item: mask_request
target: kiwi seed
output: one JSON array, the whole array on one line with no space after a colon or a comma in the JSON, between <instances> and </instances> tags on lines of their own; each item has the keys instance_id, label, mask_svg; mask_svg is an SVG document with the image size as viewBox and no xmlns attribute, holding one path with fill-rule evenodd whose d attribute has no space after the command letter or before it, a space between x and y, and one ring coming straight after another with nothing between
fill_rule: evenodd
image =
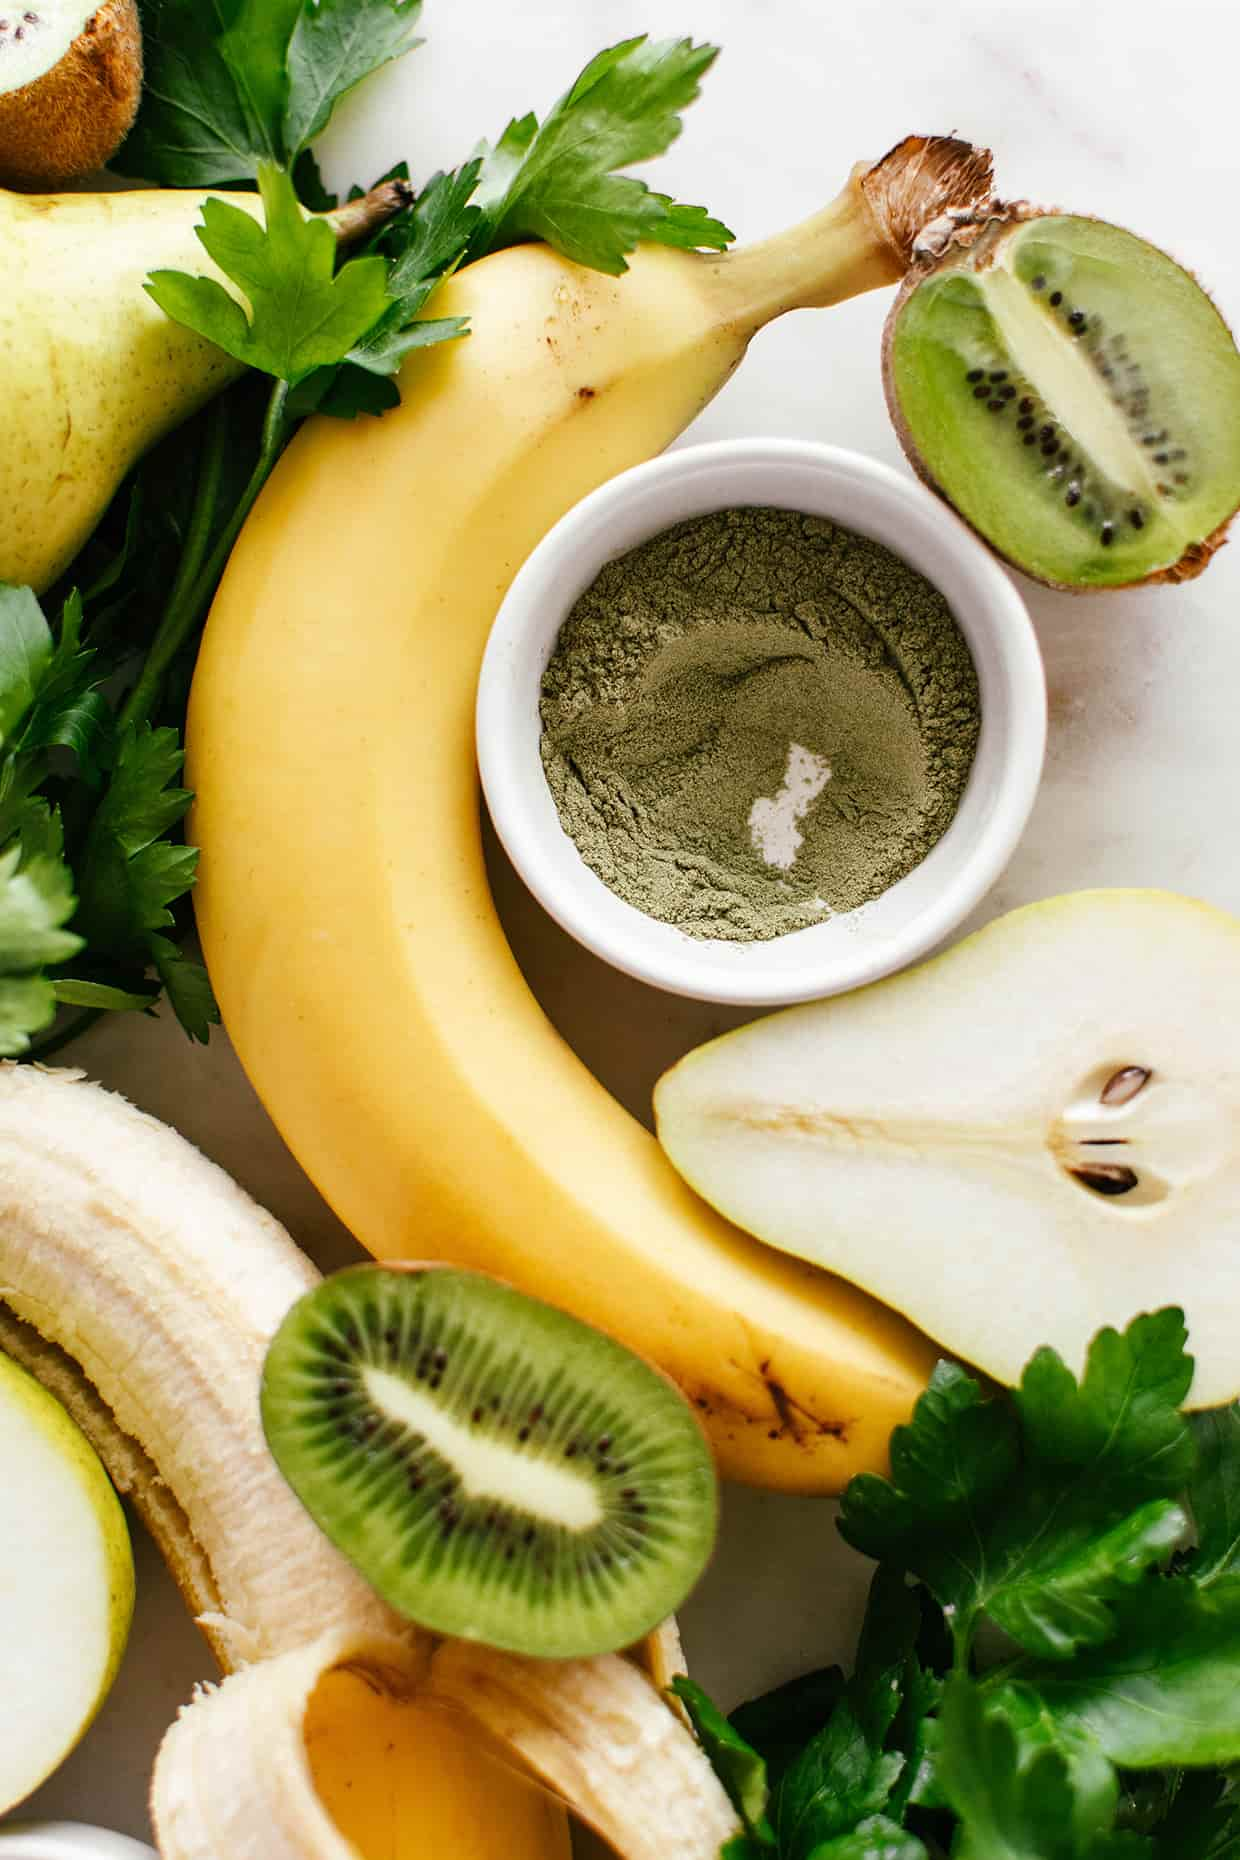
<instances>
[{"instance_id":1,"label":"kiwi seed","mask_svg":"<svg viewBox=\"0 0 1240 1860\"><path fill-rule=\"evenodd\" d=\"M660 1373L604 1334L495 1280L452 1267L362 1267L339 1272L306 1294L288 1314L270 1347L263 1375L262 1416L271 1451L289 1483L321 1527L394 1609L431 1629L542 1657L577 1657L634 1643L676 1608L699 1576L714 1542L718 1486L706 1439L688 1403Z\"/></svg>"}]
</instances>

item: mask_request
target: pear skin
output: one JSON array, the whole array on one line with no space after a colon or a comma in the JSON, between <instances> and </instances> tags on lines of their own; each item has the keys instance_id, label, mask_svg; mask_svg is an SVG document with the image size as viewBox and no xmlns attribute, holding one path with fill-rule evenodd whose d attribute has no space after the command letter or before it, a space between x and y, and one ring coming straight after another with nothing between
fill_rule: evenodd
<instances>
[{"instance_id":1,"label":"pear skin","mask_svg":"<svg viewBox=\"0 0 1240 1860\"><path fill-rule=\"evenodd\" d=\"M194 234L206 191L162 190L27 197L0 191L0 247L5 257L0 291L0 403L5 409L4 445L0 450L0 581L43 590L61 574L91 532L125 473L151 445L243 372L241 365L205 339L170 320L145 293L142 282L153 268L170 267L219 277ZM254 213L261 209L257 194L219 195Z\"/></svg>"}]
</instances>

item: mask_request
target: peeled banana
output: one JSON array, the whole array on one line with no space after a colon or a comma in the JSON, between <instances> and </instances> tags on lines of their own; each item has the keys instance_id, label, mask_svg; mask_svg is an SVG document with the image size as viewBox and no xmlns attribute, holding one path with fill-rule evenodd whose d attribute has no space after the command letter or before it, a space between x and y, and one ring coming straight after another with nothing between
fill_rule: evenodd
<instances>
[{"instance_id":1,"label":"peeled banana","mask_svg":"<svg viewBox=\"0 0 1240 1860\"><path fill-rule=\"evenodd\" d=\"M491 1747L559 1793L628 1860L667 1860L659 1825L681 1829L688 1860L713 1860L736 1819L706 1760L651 1678L620 1656L539 1666L482 1651L463 1673L454 1653L393 1615L312 1523L278 1473L261 1433L257 1390L267 1342L290 1305L318 1276L281 1227L179 1136L73 1073L0 1065L0 1346L54 1388L148 1522L228 1675L185 1707L160 1748L151 1798L162 1860L504 1860L568 1860L565 1814L538 1788L484 1753ZM671 1629L645 1655L658 1683L677 1660Z\"/></svg>"},{"instance_id":2,"label":"peeled banana","mask_svg":"<svg viewBox=\"0 0 1240 1860\"><path fill-rule=\"evenodd\" d=\"M455 275L436 300L437 313L471 318L469 339L424 352L402 372L402 406L380 421L312 421L287 452L245 528L210 616L192 694L188 735L193 837L202 848L197 917L215 989L240 1057L286 1141L346 1225L379 1257L447 1257L531 1287L656 1359L697 1405L725 1475L787 1490L837 1490L855 1470L876 1466L932 1368L931 1348L900 1320L821 1272L762 1248L717 1217L678 1180L649 1135L614 1103L554 1032L524 984L494 912L482 859L472 729L475 680L488 629L513 573L552 523L594 485L663 448L724 385L759 326L790 308L827 304L900 278L919 238L932 243L991 194L989 157L957 141L911 138L851 180L825 212L776 239L718 258L643 247L621 279L586 272L536 244L497 253Z\"/></svg>"}]
</instances>

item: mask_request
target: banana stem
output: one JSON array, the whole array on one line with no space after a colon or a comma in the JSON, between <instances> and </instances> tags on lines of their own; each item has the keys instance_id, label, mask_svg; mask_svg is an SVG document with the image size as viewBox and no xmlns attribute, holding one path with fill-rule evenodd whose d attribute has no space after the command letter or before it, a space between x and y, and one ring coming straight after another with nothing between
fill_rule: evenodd
<instances>
[{"instance_id":1,"label":"banana stem","mask_svg":"<svg viewBox=\"0 0 1240 1860\"><path fill-rule=\"evenodd\" d=\"M851 179L829 206L783 232L709 261L708 290L727 319L753 331L788 310L831 305L866 291L899 282L905 270L900 257L880 231L855 178Z\"/></svg>"},{"instance_id":2,"label":"banana stem","mask_svg":"<svg viewBox=\"0 0 1240 1860\"><path fill-rule=\"evenodd\" d=\"M334 229L338 245L342 247L357 243L379 229L413 202L416 193L409 183L401 179L394 179L380 184L355 200L346 201L323 216Z\"/></svg>"},{"instance_id":3,"label":"banana stem","mask_svg":"<svg viewBox=\"0 0 1240 1860\"><path fill-rule=\"evenodd\" d=\"M990 152L952 137L907 136L875 164L857 164L839 195L824 210L778 235L705 263L707 293L717 300L721 316L749 334L786 310L827 306L866 291L899 282L914 263L927 227L936 226L944 231L986 210L993 197Z\"/></svg>"},{"instance_id":4,"label":"banana stem","mask_svg":"<svg viewBox=\"0 0 1240 1860\"><path fill-rule=\"evenodd\" d=\"M247 485L211 551L192 580L183 584L178 577L179 595L175 591L158 628L137 683L121 711L117 725L121 733L148 720L157 705L167 671L203 617L240 529L281 453L288 434L287 411L289 384L276 380L269 399L259 456Z\"/></svg>"}]
</instances>

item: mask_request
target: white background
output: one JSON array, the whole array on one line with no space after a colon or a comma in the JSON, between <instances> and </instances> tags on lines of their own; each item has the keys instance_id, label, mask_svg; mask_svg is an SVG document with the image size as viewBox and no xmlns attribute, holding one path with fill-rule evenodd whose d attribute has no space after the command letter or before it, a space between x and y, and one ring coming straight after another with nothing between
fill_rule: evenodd
<instances>
[{"instance_id":1,"label":"white background","mask_svg":"<svg viewBox=\"0 0 1240 1860\"><path fill-rule=\"evenodd\" d=\"M747 240L771 232L822 205L857 158L876 157L908 131L956 132L994 147L1000 191L1115 220L1166 246L1199 275L1234 326L1240 316L1240 167L1234 154L1240 38L1231 6L1122 0L1033 5L995 0L645 0L427 0L424 46L345 107L325 147L332 182L368 179L404 155L416 177L463 159L479 136L498 134L510 114L545 108L597 48L637 31L713 38L725 49L680 143L656 171L659 188L707 205ZM1155 884L1190 892L1239 911L1240 546L1188 587L1074 599L1024 586L1047 657L1052 729L1045 786L1023 845L976 921L1026 900L1092 884ZM837 1548L830 1504L729 1491L718 1558L682 1617L693 1670L728 1702L849 1647L864 1568ZM278 1213L321 1264L340 1263L351 1247L265 1121L222 1038L193 1049L173 1026L119 1020L82 1039L65 1057L180 1127ZM877 363L885 294L825 312L802 313L761 334L741 371L689 435L786 434L854 447L904 467L884 410ZM158 1737L211 1661L148 1544L139 1542L140 1604L127 1663L107 1709L78 1752L30 1806L144 1833L146 1777ZM726 1022L722 1013L655 995L600 968L552 929L501 867L498 894L518 952L543 1002L584 1057L638 1115L647 1116L651 1084L664 1065Z\"/></svg>"}]
</instances>

